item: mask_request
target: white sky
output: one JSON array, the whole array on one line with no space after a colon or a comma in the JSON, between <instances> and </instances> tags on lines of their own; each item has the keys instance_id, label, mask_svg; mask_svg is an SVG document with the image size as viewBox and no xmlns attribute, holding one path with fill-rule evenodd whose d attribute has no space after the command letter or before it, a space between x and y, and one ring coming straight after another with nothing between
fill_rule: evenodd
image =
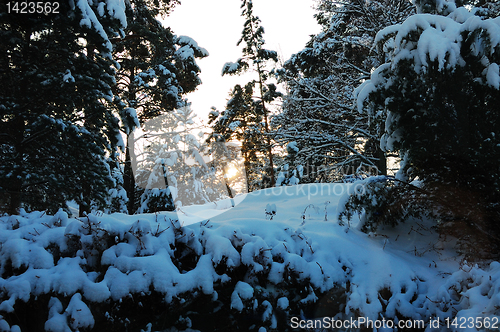
<instances>
[{"instance_id":1,"label":"white sky","mask_svg":"<svg viewBox=\"0 0 500 332\"><path fill-rule=\"evenodd\" d=\"M200 46L206 48L210 55L206 58L197 61L202 71L200 76L203 83L199 86L197 90L187 96L195 113L206 123L211 106L215 106L219 111L223 110L230 91L235 84L248 82L240 77L221 76L222 66L227 62L234 62L242 56L240 48L235 45L241 36L244 20L241 16L240 0L181 0L181 4L165 20L165 25L170 27L175 34L188 36L194 39ZM276 51L285 61L293 54L303 49L311 34L319 32L320 28L313 16L315 12L312 7L315 0L254 0L254 13L261 19L265 32L266 48Z\"/></svg>"}]
</instances>

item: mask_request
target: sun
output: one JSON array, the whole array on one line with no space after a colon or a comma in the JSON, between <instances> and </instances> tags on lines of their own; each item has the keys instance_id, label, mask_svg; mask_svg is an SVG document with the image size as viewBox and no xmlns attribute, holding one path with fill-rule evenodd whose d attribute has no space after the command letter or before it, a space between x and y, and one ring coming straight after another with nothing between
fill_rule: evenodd
<instances>
[{"instance_id":1,"label":"sun","mask_svg":"<svg viewBox=\"0 0 500 332\"><path fill-rule=\"evenodd\" d=\"M227 178L231 179L235 178L238 174L239 173L237 168L233 166L230 166L226 168L226 174Z\"/></svg>"}]
</instances>

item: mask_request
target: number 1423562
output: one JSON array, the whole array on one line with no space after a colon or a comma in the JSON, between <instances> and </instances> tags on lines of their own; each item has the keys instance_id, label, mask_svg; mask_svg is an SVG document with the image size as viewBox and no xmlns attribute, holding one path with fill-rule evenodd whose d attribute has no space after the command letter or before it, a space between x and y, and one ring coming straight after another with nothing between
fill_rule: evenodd
<instances>
[{"instance_id":1,"label":"number 1423562","mask_svg":"<svg viewBox=\"0 0 500 332\"><path fill-rule=\"evenodd\" d=\"M14 1L10 1L6 4L8 13L21 14L32 14L36 13L41 14L58 14L60 5L59 2L45 2L41 1L37 2L30 2L20 1L22 2Z\"/></svg>"}]
</instances>

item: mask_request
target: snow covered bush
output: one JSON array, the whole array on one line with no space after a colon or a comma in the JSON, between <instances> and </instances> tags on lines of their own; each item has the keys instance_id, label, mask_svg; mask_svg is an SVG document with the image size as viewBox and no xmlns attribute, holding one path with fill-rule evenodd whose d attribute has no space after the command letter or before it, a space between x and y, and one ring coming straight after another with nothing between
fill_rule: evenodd
<instances>
[{"instance_id":1,"label":"snow covered bush","mask_svg":"<svg viewBox=\"0 0 500 332\"><path fill-rule=\"evenodd\" d=\"M342 225L350 221L355 213L360 214L360 223L357 227L365 232L375 232L379 226L384 225L395 226L402 222L411 218L418 218L431 217L432 209L429 209L429 199L426 192L421 190L417 185L400 182L391 177L384 176L370 177L360 181L355 182L359 189L350 197L346 204L339 213L339 221Z\"/></svg>"},{"instance_id":2,"label":"snow covered bush","mask_svg":"<svg viewBox=\"0 0 500 332\"><path fill-rule=\"evenodd\" d=\"M287 154L285 158L285 164L281 168L276 181L276 186L278 187L280 186L295 185L299 184L300 181L303 176L304 167L301 165L295 165L295 160L299 151L296 141L293 141L287 144Z\"/></svg>"},{"instance_id":3,"label":"snow covered bush","mask_svg":"<svg viewBox=\"0 0 500 332\"><path fill-rule=\"evenodd\" d=\"M112 213L116 212L121 213L126 213L128 200L127 193L123 187L124 183L123 178L123 168L119 164L115 163L111 163L110 167L111 171L111 175L113 180L113 184L112 188L108 192L108 196L106 202L104 211L107 213Z\"/></svg>"},{"instance_id":4,"label":"snow covered bush","mask_svg":"<svg viewBox=\"0 0 500 332\"><path fill-rule=\"evenodd\" d=\"M428 14L413 15L401 24L388 27L378 33L376 39L377 45L384 50L389 61L376 69L368 80L356 90L359 110L373 116L383 114L386 120L380 145L384 151L399 152L402 162L397 180L409 183L418 178L430 204L428 211L437 214L439 228L446 232L446 226L452 223L455 236L475 247L474 241L479 240L488 246L489 254L495 256L498 252L496 248L500 234L498 222L500 218L500 175L497 158L500 154L500 116L496 107L500 103L499 82L500 27L499 20L475 15L485 13L473 8L469 10L450 1L418 1L420 12L432 12L432 8L421 3L434 3L437 12L444 15ZM388 204L397 204L407 194L403 189L399 198Z\"/></svg>"},{"instance_id":5,"label":"snow covered bush","mask_svg":"<svg viewBox=\"0 0 500 332\"><path fill-rule=\"evenodd\" d=\"M41 212L0 217L0 331L168 331L293 331L292 318L312 320L328 317L338 319L420 319L428 322L431 317L451 320L462 317L500 318L500 264L495 262L481 267L455 261L455 253L449 250L449 240L440 237L423 222L418 228L405 224L397 231L380 227L378 233L366 234L353 227L357 220L347 227L325 220L325 212L334 215L343 195L318 195L308 201L310 205L326 207L317 211L305 205L306 194L265 196L276 188L246 196L247 200L219 216L183 227L172 212L131 216L123 214L101 215L92 214L82 218L69 218L62 210L52 216ZM277 211L273 205L286 206L269 221L262 211L269 203L269 211ZM336 188L353 189L355 184L335 184ZM307 223L300 217L305 208L307 212ZM451 331L442 325L437 331ZM305 192L310 186L298 185Z\"/></svg>"},{"instance_id":6,"label":"snow covered bush","mask_svg":"<svg viewBox=\"0 0 500 332\"><path fill-rule=\"evenodd\" d=\"M169 219L176 214L146 215L136 218L123 215L99 216L92 214L80 219L70 219L62 210L52 217L39 212L1 218L0 281L0 331L11 331L8 327L18 325L22 331L138 331L150 324L153 329L162 331L175 326L180 330L193 327L208 331L258 330L262 326L270 327L287 326L290 315L310 310L318 296L335 285L324 276L319 277L314 273L320 266L307 261L313 251L305 235L288 228L280 232L282 240L268 239L236 229L226 228L220 231L213 230L209 220L191 228L181 227L177 220Z\"/></svg>"}]
</instances>

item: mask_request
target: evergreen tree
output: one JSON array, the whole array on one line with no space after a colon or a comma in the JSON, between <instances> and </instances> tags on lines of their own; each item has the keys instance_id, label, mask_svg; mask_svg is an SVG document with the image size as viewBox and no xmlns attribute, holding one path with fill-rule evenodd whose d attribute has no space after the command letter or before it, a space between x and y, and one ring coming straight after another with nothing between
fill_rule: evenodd
<instances>
[{"instance_id":1,"label":"evergreen tree","mask_svg":"<svg viewBox=\"0 0 500 332\"><path fill-rule=\"evenodd\" d=\"M108 163L110 167L111 176L113 183L110 189L109 189L104 210L107 213L128 213L127 206L128 200L127 193L123 187L124 183L123 178L123 166L118 162L119 158L117 152L115 155L109 158Z\"/></svg>"},{"instance_id":2,"label":"evergreen tree","mask_svg":"<svg viewBox=\"0 0 500 332\"><path fill-rule=\"evenodd\" d=\"M344 0L346 1L318 1L316 18L323 30L311 38L305 49L291 57L280 71L282 80L287 84L287 94L284 99L283 110L274 120L276 140L282 146L293 143L293 162L289 164L291 172L298 166L304 167L301 182L328 182L342 180L345 174L353 174L359 169L368 172L386 173L386 157L378 148L377 142L379 134L373 126L379 120L354 111L353 91L360 81L369 78L370 70L384 60L372 48L376 32L381 27L399 22L412 13L412 6L407 0L385 1Z\"/></svg>"},{"instance_id":3,"label":"evergreen tree","mask_svg":"<svg viewBox=\"0 0 500 332\"><path fill-rule=\"evenodd\" d=\"M282 167L277 179L276 186L298 185L300 181L303 176L303 166L301 165L291 168L290 165L296 166L296 162L295 160L299 151L296 145L296 142L290 142L287 146L287 153L284 164Z\"/></svg>"},{"instance_id":4,"label":"evergreen tree","mask_svg":"<svg viewBox=\"0 0 500 332\"><path fill-rule=\"evenodd\" d=\"M184 205L201 204L206 203L217 197L213 197L208 189L214 189L214 181L210 181L215 175L204 160L202 156L206 149L193 134L195 129L194 124L195 115L189 106L175 110L167 115L161 116L147 122L144 127L144 132L139 138L146 142L146 147L138 154L141 158L137 163L138 185L145 189L141 197L140 213L163 211L172 211L176 208L180 208Z\"/></svg>"},{"instance_id":5,"label":"evergreen tree","mask_svg":"<svg viewBox=\"0 0 500 332\"><path fill-rule=\"evenodd\" d=\"M209 114L209 124L212 124L213 133L210 139L215 142L224 142L237 141L241 142L241 151L243 155L246 176L247 190L252 191L261 188L262 181L263 167L265 162L259 152L263 150L263 143L261 133L262 114L257 113L252 111L255 104L260 102L252 99L254 84L251 82L244 87L236 84L227 103L226 110L221 113L214 111Z\"/></svg>"},{"instance_id":6,"label":"evergreen tree","mask_svg":"<svg viewBox=\"0 0 500 332\"><path fill-rule=\"evenodd\" d=\"M407 19L402 25L388 27L379 33L377 41L387 52L389 62L380 66L358 90L358 105L365 108L369 114L383 114L385 121L381 146L386 150L400 153L403 159L394 191L398 192L397 197L389 202L389 206L400 205L400 209L417 209L439 220L438 224L442 231L454 233L463 241L473 238L481 243L478 248L469 247L468 251L493 250L500 236L498 221L500 217L500 169L497 162L500 157L500 119L498 111L500 80L499 71L500 57L500 45L497 38L500 27L495 19L480 18L473 13L484 13L473 8L469 10L448 1L447 16L425 14L415 15ZM391 215L382 214L375 222L387 222ZM417 178L421 186L415 187L409 183ZM428 11L429 7L422 7L418 11ZM403 185L409 190L400 190Z\"/></svg>"},{"instance_id":7,"label":"evergreen tree","mask_svg":"<svg viewBox=\"0 0 500 332\"><path fill-rule=\"evenodd\" d=\"M270 125L270 113L269 104L281 95L274 84L270 82L270 74L267 63L275 64L278 60L276 52L264 48L264 29L259 18L254 14L252 1L242 0L242 15L245 19L244 28L242 32L242 36L237 45L244 43L243 56L234 63L226 63L223 68L222 75L236 75L254 69L257 74L257 79L251 81L244 86L236 85L232 92L225 111L219 114L213 114L210 120L214 131L212 138L221 135L226 141L237 140L242 141L242 150L245 161L248 189L252 190L274 186L275 182L274 166Z\"/></svg>"},{"instance_id":8,"label":"evergreen tree","mask_svg":"<svg viewBox=\"0 0 500 332\"><path fill-rule=\"evenodd\" d=\"M148 120L186 105L183 95L194 90L201 82L198 76L200 70L194 59L204 57L209 54L189 37L175 35L157 19L158 15L166 15L179 1L167 0L156 1L150 0L132 0L127 5L127 27L123 32L122 36L113 40L115 45L114 52L115 57L120 66L117 76L117 84L115 92L117 96L117 106L122 118L123 131L127 137L124 167L124 186L128 196L128 212L132 215L137 209L139 196L136 191L135 178L132 170L134 157L131 155L133 142L130 138L132 131Z\"/></svg>"},{"instance_id":9,"label":"evergreen tree","mask_svg":"<svg viewBox=\"0 0 500 332\"><path fill-rule=\"evenodd\" d=\"M88 210L91 196L97 204L103 204L110 184L109 170L104 156L115 149L118 133L118 121L106 105L112 98L111 88L114 78L114 71L108 35L120 27L123 10L115 6L113 11L103 10L115 4L96 1L90 5L86 2L60 2L59 14L0 14L0 42L2 51L0 57L0 160L0 186L8 212L14 214L21 207L31 210L37 209L53 211L66 206L66 201L74 199ZM1 3L1 12L6 13L6 3Z\"/></svg>"}]
</instances>

